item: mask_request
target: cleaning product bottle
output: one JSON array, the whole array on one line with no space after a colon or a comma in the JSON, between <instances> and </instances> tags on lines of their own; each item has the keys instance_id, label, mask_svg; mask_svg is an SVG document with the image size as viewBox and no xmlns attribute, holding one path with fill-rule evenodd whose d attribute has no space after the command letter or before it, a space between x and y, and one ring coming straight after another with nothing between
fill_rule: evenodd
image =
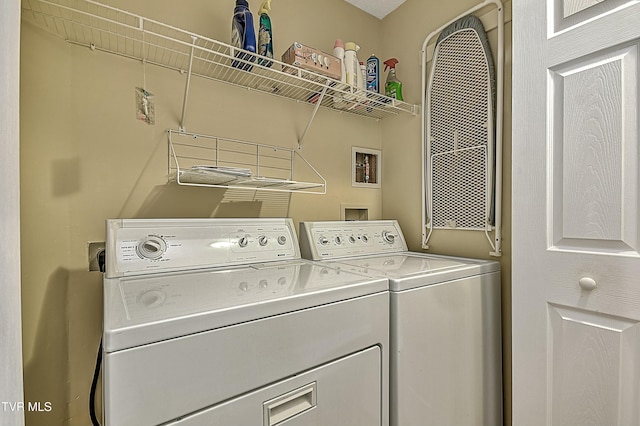
<instances>
[{"instance_id":1,"label":"cleaning product bottle","mask_svg":"<svg viewBox=\"0 0 640 426\"><path fill-rule=\"evenodd\" d=\"M234 10L234 14L232 22L232 45L238 48L254 53L256 52L256 40L253 19L247 0L236 0L236 5ZM235 52L235 57L250 62L255 62L255 55L244 52ZM239 61L233 61L231 66L247 71L252 70L252 65L248 63Z\"/></svg>"},{"instance_id":2,"label":"cleaning product bottle","mask_svg":"<svg viewBox=\"0 0 640 426\"><path fill-rule=\"evenodd\" d=\"M346 78L345 81L347 84L352 86L357 87L358 77L360 73L359 63L356 52L360 48L353 42L346 42L345 45L344 59L345 73Z\"/></svg>"},{"instance_id":3,"label":"cleaning product bottle","mask_svg":"<svg viewBox=\"0 0 640 426\"><path fill-rule=\"evenodd\" d=\"M360 73L358 77L357 85L358 89L364 91L366 88L366 67L365 63L361 61L359 64Z\"/></svg>"},{"instance_id":4,"label":"cleaning product bottle","mask_svg":"<svg viewBox=\"0 0 640 426\"><path fill-rule=\"evenodd\" d=\"M380 87L380 62L378 58L373 54L367 59L366 74L366 89L375 93L379 93Z\"/></svg>"},{"instance_id":5,"label":"cleaning product bottle","mask_svg":"<svg viewBox=\"0 0 640 426\"><path fill-rule=\"evenodd\" d=\"M334 42L333 56L337 57L341 62L341 83L346 83L345 57L345 53L344 42L340 39L336 39L335 44ZM333 98L334 107L338 109L344 109L346 106L342 94L336 94ZM344 84L339 84L341 85L337 85L338 90L342 91L346 89Z\"/></svg>"},{"instance_id":6,"label":"cleaning product bottle","mask_svg":"<svg viewBox=\"0 0 640 426\"><path fill-rule=\"evenodd\" d=\"M346 82L345 55L345 46L343 40L337 38L334 44L333 55L341 60L341 82L344 83Z\"/></svg>"},{"instance_id":7,"label":"cleaning product bottle","mask_svg":"<svg viewBox=\"0 0 640 426\"><path fill-rule=\"evenodd\" d=\"M264 0L260 8L259 13L258 49L258 54L269 58L273 59L272 26L270 17L268 13L271 9L271 0ZM258 58L258 64L268 67L272 66L273 62L262 58Z\"/></svg>"},{"instance_id":8,"label":"cleaning product bottle","mask_svg":"<svg viewBox=\"0 0 640 426\"><path fill-rule=\"evenodd\" d=\"M397 58L391 58L384 62L385 66L385 72L389 67L389 72L387 78L385 86L385 94L390 97L401 101L403 100L402 89L402 83L398 79L396 75L396 70L395 68L398 62Z\"/></svg>"},{"instance_id":9,"label":"cleaning product bottle","mask_svg":"<svg viewBox=\"0 0 640 426\"><path fill-rule=\"evenodd\" d=\"M361 79L361 73L359 63L356 52L360 48L353 42L347 42L345 45L345 51L344 58L346 77L345 83L348 85L345 89L348 93L343 96L345 100L351 101L356 98L355 90L358 86L358 80Z\"/></svg>"}]
</instances>

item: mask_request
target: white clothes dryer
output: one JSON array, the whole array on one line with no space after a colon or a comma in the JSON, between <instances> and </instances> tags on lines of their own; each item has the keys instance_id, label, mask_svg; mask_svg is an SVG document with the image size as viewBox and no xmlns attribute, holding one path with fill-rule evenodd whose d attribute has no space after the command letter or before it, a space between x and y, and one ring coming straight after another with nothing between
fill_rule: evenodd
<instances>
[{"instance_id":1,"label":"white clothes dryer","mask_svg":"<svg viewBox=\"0 0 640 426\"><path fill-rule=\"evenodd\" d=\"M433 255L408 251L404 237L397 221L355 221L351 222L300 222L300 241L302 256L347 271L367 274L372 277L384 277L389 279L391 306L390 329L390 425L395 426L494 426L502 424L502 378L500 266L498 262Z\"/></svg>"},{"instance_id":2,"label":"white clothes dryer","mask_svg":"<svg viewBox=\"0 0 640 426\"><path fill-rule=\"evenodd\" d=\"M269 426L388 425L388 285L386 278L359 275L301 259L295 231L291 219L139 219L107 221L107 267L104 283L103 380L103 424L107 426L182 425Z\"/></svg>"}]
</instances>

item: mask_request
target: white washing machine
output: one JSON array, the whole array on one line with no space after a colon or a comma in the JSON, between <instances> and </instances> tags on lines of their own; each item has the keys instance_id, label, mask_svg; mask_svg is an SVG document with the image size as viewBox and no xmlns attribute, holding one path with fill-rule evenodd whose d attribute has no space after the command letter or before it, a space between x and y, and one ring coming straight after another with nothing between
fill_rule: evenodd
<instances>
[{"instance_id":1,"label":"white washing machine","mask_svg":"<svg viewBox=\"0 0 640 426\"><path fill-rule=\"evenodd\" d=\"M502 426L502 377L500 267L499 262L440 256L421 253L409 252L402 232L397 221L363 221L359 222L301 222L300 227L300 241L302 256L309 259L325 261L327 265L351 272L365 273L372 277L387 277L389 281L391 303L390 372L390 425L396 426Z\"/></svg>"},{"instance_id":2,"label":"white washing machine","mask_svg":"<svg viewBox=\"0 0 640 426\"><path fill-rule=\"evenodd\" d=\"M179 425L264 426L388 425L388 280L359 275L302 259L291 219L160 219L156 220L107 220L107 267L104 283L103 383L103 424L109 426Z\"/></svg>"}]
</instances>

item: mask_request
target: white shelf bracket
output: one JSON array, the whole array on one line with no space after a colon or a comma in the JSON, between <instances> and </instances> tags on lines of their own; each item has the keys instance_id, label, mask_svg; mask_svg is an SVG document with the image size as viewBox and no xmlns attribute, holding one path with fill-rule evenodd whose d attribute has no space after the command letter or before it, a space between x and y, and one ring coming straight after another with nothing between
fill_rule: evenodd
<instances>
[{"instance_id":1,"label":"white shelf bracket","mask_svg":"<svg viewBox=\"0 0 640 426\"><path fill-rule=\"evenodd\" d=\"M298 140L298 150L302 150L302 143L305 137L309 130L318 110L322 103L327 91L330 84L331 80L327 80L326 84L321 92L319 97L316 102L311 116L301 136Z\"/></svg>"},{"instance_id":2,"label":"white shelf bracket","mask_svg":"<svg viewBox=\"0 0 640 426\"><path fill-rule=\"evenodd\" d=\"M185 92L184 94L182 111L179 129L182 133L186 131L185 124L185 119L188 99L188 95L190 86L190 81L192 74L192 69L193 59L196 41L197 41L197 37L192 35L191 37L192 41L190 52L189 63L186 81L185 86Z\"/></svg>"}]
</instances>

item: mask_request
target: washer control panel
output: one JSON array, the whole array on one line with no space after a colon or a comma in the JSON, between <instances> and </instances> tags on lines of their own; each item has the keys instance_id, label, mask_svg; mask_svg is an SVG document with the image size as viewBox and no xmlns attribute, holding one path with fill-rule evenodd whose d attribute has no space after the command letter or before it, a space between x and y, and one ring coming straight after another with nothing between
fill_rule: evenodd
<instances>
[{"instance_id":1,"label":"washer control panel","mask_svg":"<svg viewBox=\"0 0 640 426\"><path fill-rule=\"evenodd\" d=\"M108 278L117 276L143 274L224 266L241 265L281 260L300 259L300 253L292 219L129 219L129 220L107 220L107 267L106 274Z\"/></svg>"},{"instance_id":2,"label":"washer control panel","mask_svg":"<svg viewBox=\"0 0 640 426\"><path fill-rule=\"evenodd\" d=\"M300 246L302 257L313 260L331 259L369 254L377 254L408 251L407 246L398 222L394 220L386 221L358 221L300 222Z\"/></svg>"}]
</instances>

